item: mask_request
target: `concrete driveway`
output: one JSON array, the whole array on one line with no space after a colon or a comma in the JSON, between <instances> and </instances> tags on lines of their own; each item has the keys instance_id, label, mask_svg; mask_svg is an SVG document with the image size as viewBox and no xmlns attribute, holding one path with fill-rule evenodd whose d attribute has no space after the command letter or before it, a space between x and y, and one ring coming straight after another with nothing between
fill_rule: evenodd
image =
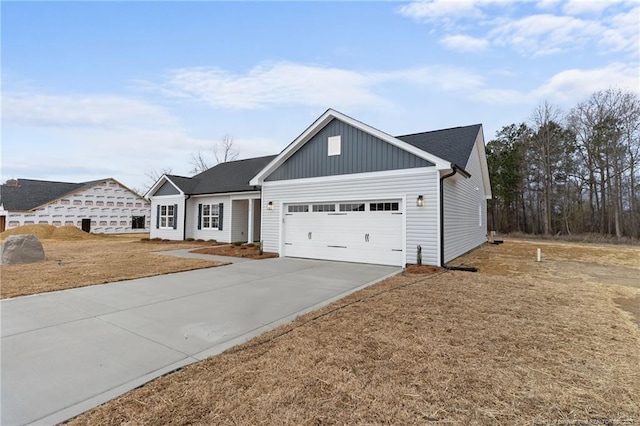
<instances>
[{"instance_id":1,"label":"concrete driveway","mask_svg":"<svg viewBox=\"0 0 640 426\"><path fill-rule=\"evenodd\" d=\"M54 424L68 419L172 370L219 353L228 348L397 272L399 268L383 266L284 258L239 263L227 266L133 280L5 300L0 302L1 327L0 354L0 423L4 426L28 424Z\"/></svg>"}]
</instances>

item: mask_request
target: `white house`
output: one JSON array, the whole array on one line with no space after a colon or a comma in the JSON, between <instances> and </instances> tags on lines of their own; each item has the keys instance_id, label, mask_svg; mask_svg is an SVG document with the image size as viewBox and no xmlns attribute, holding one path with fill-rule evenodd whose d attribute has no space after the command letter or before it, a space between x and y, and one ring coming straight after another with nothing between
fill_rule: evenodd
<instances>
[{"instance_id":1,"label":"white house","mask_svg":"<svg viewBox=\"0 0 640 426\"><path fill-rule=\"evenodd\" d=\"M0 232L23 225L44 224L56 226L72 225L91 233L149 233L150 217L150 205L148 201L113 178L106 178L99 180L79 183L57 182L27 179L18 179L2 186L0 190Z\"/></svg>"},{"instance_id":2,"label":"white house","mask_svg":"<svg viewBox=\"0 0 640 426\"><path fill-rule=\"evenodd\" d=\"M221 242L260 241L260 219L261 209L260 188L249 186L249 180L276 156L269 156L223 163L190 178L172 175L163 175L149 190L146 195L151 200L152 222L150 237L176 240L183 240L189 238L209 240L213 239Z\"/></svg>"},{"instance_id":3,"label":"white house","mask_svg":"<svg viewBox=\"0 0 640 426\"><path fill-rule=\"evenodd\" d=\"M152 236L175 239L192 238L212 238L222 241L262 241L264 250L285 256L405 266L417 262L417 247L421 247L422 263L440 266L486 242L486 200L492 197L481 124L394 137L330 108L278 155L221 164L193 178L163 176L149 193L152 203Z\"/></svg>"}]
</instances>

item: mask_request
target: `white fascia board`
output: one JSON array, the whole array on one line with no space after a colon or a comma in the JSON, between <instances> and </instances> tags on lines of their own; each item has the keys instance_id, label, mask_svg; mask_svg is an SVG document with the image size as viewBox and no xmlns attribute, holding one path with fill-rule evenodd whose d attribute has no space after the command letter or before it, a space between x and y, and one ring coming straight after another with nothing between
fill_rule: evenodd
<instances>
[{"instance_id":1,"label":"white fascia board","mask_svg":"<svg viewBox=\"0 0 640 426\"><path fill-rule=\"evenodd\" d=\"M352 118L332 109L329 109L321 116L288 146L250 181L250 185L262 185L265 178L281 165L316 134L327 124L333 119L338 119L360 130L412 154L433 163L437 169L446 169L450 167L450 163L438 157L413 146L390 135Z\"/></svg>"},{"instance_id":2,"label":"white fascia board","mask_svg":"<svg viewBox=\"0 0 640 426\"><path fill-rule=\"evenodd\" d=\"M430 172L437 171L436 167L430 166L432 167L425 167L393 170L372 172L358 173L337 175L306 178L282 180L280 181L269 181L264 183L263 187L273 187L290 186L299 184L319 182L326 183L330 183L351 182L359 180L372 180L378 178L393 176L409 176L414 175L417 177L421 177Z\"/></svg>"},{"instance_id":3,"label":"white fascia board","mask_svg":"<svg viewBox=\"0 0 640 426\"><path fill-rule=\"evenodd\" d=\"M166 182L168 182L172 185L178 190L181 195L185 195L183 191L172 181L170 180L166 174L163 174L153 185L145 194L144 197L145 198L149 199L150 195L151 194L157 190L160 186Z\"/></svg>"},{"instance_id":4,"label":"white fascia board","mask_svg":"<svg viewBox=\"0 0 640 426\"><path fill-rule=\"evenodd\" d=\"M242 199L259 199L260 197L261 191L257 190L255 191L243 191L237 192L219 193L199 194L195 195L191 195L191 198L218 197L229 197L235 200Z\"/></svg>"}]
</instances>

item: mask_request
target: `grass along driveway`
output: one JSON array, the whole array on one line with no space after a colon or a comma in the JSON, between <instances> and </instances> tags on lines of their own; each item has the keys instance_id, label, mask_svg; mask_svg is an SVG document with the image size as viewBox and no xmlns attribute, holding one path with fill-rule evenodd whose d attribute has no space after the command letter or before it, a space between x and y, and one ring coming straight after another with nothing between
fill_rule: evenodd
<instances>
[{"instance_id":1,"label":"grass along driveway","mask_svg":"<svg viewBox=\"0 0 640 426\"><path fill-rule=\"evenodd\" d=\"M638 298L640 289L590 274L588 268L576 275L575 264L589 265L593 258L593 247L573 251L570 262L561 257L535 264L535 246L526 242L508 241L502 246L485 246L460 261L482 267L480 273L448 272L429 275L399 275L366 289L221 354L158 379L72 420L71 425L216 424L558 424L562 421L640 422L640 330L629 313L620 309L613 300ZM626 247L602 247L607 256L597 256L600 267L640 272L640 248L630 255Z\"/></svg>"},{"instance_id":2,"label":"grass along driveway","mask_svg":"<svg viewBox=\"0 0 640 426\"><path fill-rule=\"evenodd\" d=\"M156 251L199 247L207 243L165 242L141 241L139 236L93 236L83 233L83 239L68 238L63 240L45 239L41 241L45 250L46 260L38 263L0 266L0 297L6 298L118 281L222 265L225 263L203 260L188 259L156 255Z\"/></svg>"}]
</instances>

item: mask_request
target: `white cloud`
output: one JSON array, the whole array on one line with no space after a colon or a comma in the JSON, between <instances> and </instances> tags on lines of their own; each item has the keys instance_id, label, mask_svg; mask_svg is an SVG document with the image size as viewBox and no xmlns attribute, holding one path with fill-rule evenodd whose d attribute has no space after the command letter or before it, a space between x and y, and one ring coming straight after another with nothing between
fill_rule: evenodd
<instances>
[{"instance_id":1,"label":"white cloud","mask_svg":"<svg viewBox=\"0 0 640 426\"><path fill-rule=\"evenodd\" d=\"M541 55L557 53L563 50L585 44L604 31L603 27L596 22L586 21L571 17L541 14L529 16L503 24L491 31L490 36L494 43L501 45L509 45L524 55Z\"/></svg>"},{"instance_id":2,"label":"white cloud","mask_svg":"<svg viewBox=\"0 0 640 426\"><path fill-rule=\"evenodd\" d=\"M640 90L640 77L637 67L619 63L614 63L605 67L585 70L577 69L566 70L556 74L532 93L534 97L539 99L548 98L553 99L559 102L570 103L579 101L597 91L612 88L618 88L638 93Z\"/></svg>"},{"instance_id":3,"label":"white cloud","mask_svg":"<svg viewBox=\"0 0 640 426\"><path fill-rule=\"evenodd\" d=\"M340 109L375 108L391 106L390 101L375 92L389 83L417 84L427 86L434 90L458 90L478 85L478 75L460 69L434 66L384 72L366 72L284 62L258 65L246 73L234 73L217 68L196 68L182 69L172 72L166 81L160 84L146 82L142 83L145 88L156 91L170 97L187 98L206 103L216 108L245 109L253 109L264 108L275 105L281 106L332 107Z\"/></svg>"},{"instance_id":4,"label":"white cloud","mask_svg":"<svg viewBox=\"0 0 640 426\"><path fill-rule=\"evenodd\" d=\"M423 1L416 1L403 6L398 9L398 14L418 20L431 21L443 21L447 22L452 19L467 18L473 18L477 19L483 17L484 15L480 7L478 7L478 1L462 1L440 0L427 0Z\"/></svg>"},{"instance_id":5,"label":"white cloud","mask_svg":"<svg viewBox=\"0 0 640 426\"><path fill-rule=\"evenodd\" d=\"M528 104L532 105L541 101L546 100L569 106L583 100L595 92L612 88L618 88L631 91L636 93L640 92L640 76L636 67L619 63L613 63L601 68L589 69L572 69L563 71L556 74L539 86L529 91L521 91L508 89L485 87L481 88L472 94L473 99L493 105L508 104Z\"/></svg>"},{"instance_id":6,"label":"white cloud","mask_svg":"<svg viewBox=\"0 0 640 426\"><path fill-rule=\"evenodd\" d=\"M203 101L215 107L237 109L253 109L275 104L284 105L334 105L339 104L347 107L357 105L383 105L385 100L370 92L371 77L363 73L335 68L327 68L303 65L286 62L272 64L260 65L243 74L234 73L217 68L194 68L180 69L172 72L165 83L154 87L166 95L184 97ZM153 88L153 83L147 86Z\"/></svg>"},{"instance_id":7,"label":"white cloud","mask_svg":"<svg viewBox=\"0 0 640 426\"><path fill-rule=\"evenodd\" d=\"M608 0L604 1L600 0L570 0L563 4L562 8L563 12L570 15L591 14L600 14L606 9L620 2L615 0Z\"/></svg>"},{"instance_id":8,"label":"white cloud","mask_svg":"<svg viewBox=\"0 0 640 426\"><path fill-rule=\"evenodd\" d=\"M441 39L440 42L445 48L462 52L478 52L486 50L490 43L485 39L472 37L465 35L453 35L451 36L447 36Z\"/></svg>"},{"instance_id":9,"label":"white cloud","mask_svg":"<svg viewBox=\"0 0 640 426\"><path fill-rule=\"evenodd\" d=\"M159 124L174 123L173 118L161 108L147 102L118 96L102 95L53 95L26 93L5 93L2 98L3 122L16 122L43 125L81 125L96 126L120 124L134 124L138 125L147 124Z\"/></svg>"},{"instance_id":10,"label":"white cloud","mask_svg":"<svg viewBox=\"0 0 640 426\"><path fill-rule=\"evenodd\" d=\"M572 0L564 3L553 0L544 0L536 4L536 8L547 11L548 13L521 16L516 15L520 5L491 1L465 1L461 2L441 0L411 2L399 9L399 13L407 17L441 26L440 30L456 33L445 35L440 42L445 48L462 51L471 43L475 43L475 48L486 48L490 45L508 46L525 56L551 55L595 45L606 51L617 52L629 52L635 56L640 50L640 40L638 26L640 19L640 9L635 2L586 0ZM468 18L474 19L475 27L481 29L486 28L486 34L473 37L463 34L464 22ZM502 6L500 17L489 18L488 8L495 5ZM465 51L474 51L471 47Z\"/></svg>"}]
</instances>

